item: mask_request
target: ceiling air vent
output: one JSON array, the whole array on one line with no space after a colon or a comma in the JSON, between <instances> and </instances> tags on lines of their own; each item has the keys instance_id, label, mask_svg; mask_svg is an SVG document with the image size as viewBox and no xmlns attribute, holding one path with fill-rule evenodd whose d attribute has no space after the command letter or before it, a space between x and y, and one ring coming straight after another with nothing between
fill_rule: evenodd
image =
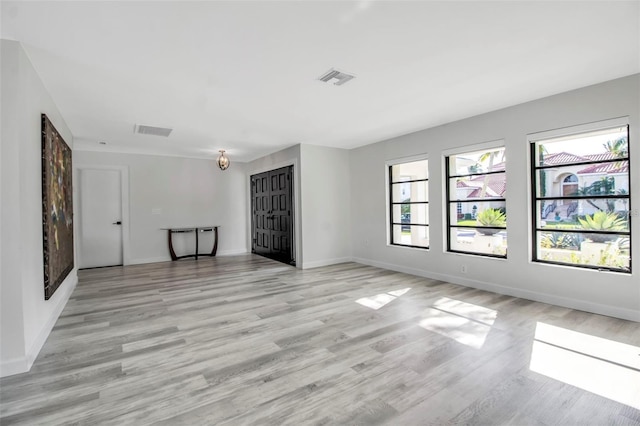
<instances>
[{"instance_id":1,"label":"ceiling air vent","mask_svg":"<svg viewBox=\"0 0 640 426\"><path fill-rule=\"evenodd\" d=\"M134 133L141 134L157 136L168 137L173 129L165 128L136 124L134 127Z\"/></svg>"},{"instance_id":2,"label":"ceiling air vent","mask_svg":"<svg viewBox=\"0 0 640 426\"><path fill-rule=\"evenodd\" d=\"M332 68L327 72L318 78L318 80L329 83L333 83L335 85L341 85L347 82L355 77L355 76L347 73L336 70Z\"/></svg>"}]
</instances>

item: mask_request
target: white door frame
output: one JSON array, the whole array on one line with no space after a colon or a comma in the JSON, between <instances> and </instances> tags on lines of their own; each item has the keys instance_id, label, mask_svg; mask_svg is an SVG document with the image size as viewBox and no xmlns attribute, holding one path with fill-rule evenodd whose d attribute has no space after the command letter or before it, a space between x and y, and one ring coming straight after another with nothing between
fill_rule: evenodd
<instances>
[{"instance_id":1,"label":"white door frame","mask_svg":"<svg viewBox=\"0 0 640 426\"><path fill-rule=\"evenodd\" d=\"M122 224L121 228L122 236L122 259L123 265L130 265L130 239L129 241L130 229L129 200L129 171L128 166L90 165L80 164L74 166L73 178L74 208L74 217L78 218L78 221L74 221L75 244L77 261L76 264L80 264L79 260L82 252L81 240L79 232L80 227L78 222L82 219L79 214L79 194L78 190L80 181L79 182L80 170L110 170L120 172L121 192L121 211Z\"/></svg>"}]
</instances>

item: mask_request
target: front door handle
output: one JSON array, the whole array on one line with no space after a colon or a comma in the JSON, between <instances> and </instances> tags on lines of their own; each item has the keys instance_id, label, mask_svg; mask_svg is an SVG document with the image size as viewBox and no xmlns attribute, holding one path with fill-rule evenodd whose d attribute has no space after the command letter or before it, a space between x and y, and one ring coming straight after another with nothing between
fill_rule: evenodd
<instances>
[{"instance_id":1,"label":"front door handle","mask_svg":"<svg viewBox=\"0 0 640 426\"><path fill-rule=\"evenodd\" d=\"M121 221L117 221L111 224L115 225L121 225L122 223Z\"/></svg>"}]
</instances>

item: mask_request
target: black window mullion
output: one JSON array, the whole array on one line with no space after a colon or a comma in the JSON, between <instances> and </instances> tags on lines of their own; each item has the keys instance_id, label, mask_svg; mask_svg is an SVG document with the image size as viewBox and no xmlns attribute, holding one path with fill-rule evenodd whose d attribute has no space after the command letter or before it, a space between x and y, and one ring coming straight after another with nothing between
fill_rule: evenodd
<instances>
[{"instance_id":1,"label":"black window mullion","mask_svg":"<svg viewBox=\"0 0 640 426\"><path fill-rule=\"evenodd\" d=\"M450 200L447 202L452 203L472 203L493 202L506 202L506 198L474 198L472 199L468 199ZM610 198L615 198L613 197L607 197Z\"/></svg>"},{"instance_id":2,"label":"black window mullion","mask_svg":"<svg viewBox=\"0 0 640 426\"><path fill-rule=\"evenodd\" d=\"M543 232L548 233L552 232L567 233L593 234L610 235L631 235L631 232L628 230L608 231L602 230L592 230L576 228L577 229L552 228L544 228L536 227L533 229L537 232Z\"/></svg>"},{"instance_id":3,"label":"black window mullion","mask_svg":"<svg viewBox=\"0 0 640 426\"><path fill-rule=\"evenodd\" d=\"M427 178L423 178L425 179L420 179L401 181L393 181L389 182L393 185L396 184L410 183L419 182L428 182L429 179Z\"/></svg>"},{"instance_id":4,"label":"black window mullion","mask_svg":"<svg viewBox=\"0 0 640 426\"><path fill-rule=\"evenodd\" d=\"M506 226L502 227L497 226L493 226L473 225L454 225L450 227L453 228L460 228L477 229L481 228L484 229L507 229L507 227Z\"/></svg>"},{"instance_id":5,"label":"black window mullion","mask_svg":"<svg viewBox=\"0 0 640 426\"><path fill-rule=\"evenodd\" d=\"M392 205L396 205L413 204L429 204L429 202L427 201L415 201L411 202L392 202Z\"/></svg>"},{"instance_id":6,"label":"black window mullion","mask_svg":"<svg viewBox=\"0 0 640 426\"><path fill-rule=\"evenodd\" d=\"M448 251L452 253L464 254L477 256L494 258L505 259L506 259L506 255L501 255L489 253L485 253L466 251L461 250L449 249Z\"/></svg>"},{"instance_id":7,"label":"black window mullion","mask_svg":"<svg viewBox=\"0 0 640 426\"><path fill-rule=\"evenodd\" d=\"M577 200L600 199L630 199L630 195L623 195L612 194L608 195L588 195L568 196L546 197L542 197L536 196L534 201L539 201L562 200Z\"/></svg>"},{"instance_id":8,"label":"black window mullion","mask_svg":"<svg viewBox=\"0 0 640 426\"><path fill-rule=\"evenodd\" d=\"M554 265L565 266L571 266L578 267L584 269L589 269L598 271L602 271L621 272L621 269L609 267L593 265L585 264L578 264L562 262L558 261L546 260L539 260L536 262Z\"/></svg>"},{"instance_id":9,"label":"black window mullion","mask_svg":"<svg viewBox=\"0 0 640 426\"><path fill-rule=\"evenodd\" d=\"M448 175L449 179L465 177L474 177L491 175L502 174L506 174L506 170L500 170L498 171L494 171L477 173L473 173L456 175Z\"/></svg>"}]
</instances>

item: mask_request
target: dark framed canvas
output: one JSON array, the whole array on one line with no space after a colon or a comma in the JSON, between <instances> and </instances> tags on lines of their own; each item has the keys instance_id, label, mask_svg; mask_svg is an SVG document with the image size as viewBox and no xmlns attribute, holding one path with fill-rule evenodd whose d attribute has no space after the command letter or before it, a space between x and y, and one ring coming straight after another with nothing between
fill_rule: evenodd
<instances>
[{"instance_id":1,"label":"dark framed canvas","mask_svg":"<svg viewBox=\"0 0 640 426\"><path fill-rule=\"evenodd\" d=\"M72 184L72 151L46 116L42 113L42 197L44 281L44 289L45 301L50 298L74 267Z\"/></svg>"}]
</instances>

